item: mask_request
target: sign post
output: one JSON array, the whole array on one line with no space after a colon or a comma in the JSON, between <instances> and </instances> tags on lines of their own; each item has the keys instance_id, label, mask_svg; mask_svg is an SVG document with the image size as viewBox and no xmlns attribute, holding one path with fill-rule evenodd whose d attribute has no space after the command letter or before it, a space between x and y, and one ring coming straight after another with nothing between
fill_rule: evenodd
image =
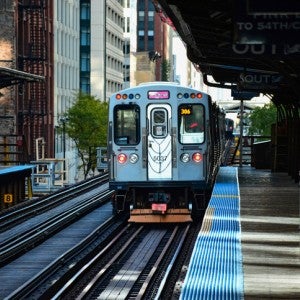
<instances>
[{"instance_id":1,"label":"sign post","mask_svg":"<svg viewBox=\"0 0 300 300\"><path fill-rule=\"evenodd\" d=\"M242 156L243 150L243 119L244 105L243 100L240 100L240 144L239 146L240 150L239 148L240 151L239 166L242 167L242 163L243 155Z\"/></svg>"}]
</instances>

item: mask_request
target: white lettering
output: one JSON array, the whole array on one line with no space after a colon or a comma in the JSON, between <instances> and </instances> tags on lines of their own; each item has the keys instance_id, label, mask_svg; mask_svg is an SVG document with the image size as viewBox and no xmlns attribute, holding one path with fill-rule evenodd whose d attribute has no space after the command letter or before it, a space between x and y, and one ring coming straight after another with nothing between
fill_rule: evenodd
<instances>
[{"instance_id":1,"label":"white lettering","mask_svg":"<svg viewBox=\"0 0 300 300\"><path fill-rule=\"evenodd\" d=\"M240 55L251 54L257 55L268 54L277 54L277 46L276 44L268 45L264 45L246 44L233 44L232 47L233 52Z\"/></svg>"},{"instance_id":2,"label":"white lettering","mask_svg":"<svg viewBox=\"0 0 300 300\"><path fill-rule=\"evenodd\" d=\"M168 156L154 156L153 159L153 161L158 162L162 162L166 161L167 157Z\"/></svg>"},{"instance_id":3,"label":"white lettering","mask_svg":"<svg viewBox=\"0 0 300 300\"><path fill-rule=\"evenodd\" d=\"M267 84L278 83L281 81L282 77L283 76L278 75L266 74L241 74L240 76L241 82L248 84Z\"/></svg>"},{"instance_id":4,"label":"white lettering","mask_svg":"<svg viewBox=\"0 0 300 300\"><path fill-rule=\"evenodd\" d=\"M242 23L244 22L237 22L238 28L240 30L244 30L242 29L247 30L252 30L253 28L253 24L250 22Z\"/></svg>"}]
</instances>

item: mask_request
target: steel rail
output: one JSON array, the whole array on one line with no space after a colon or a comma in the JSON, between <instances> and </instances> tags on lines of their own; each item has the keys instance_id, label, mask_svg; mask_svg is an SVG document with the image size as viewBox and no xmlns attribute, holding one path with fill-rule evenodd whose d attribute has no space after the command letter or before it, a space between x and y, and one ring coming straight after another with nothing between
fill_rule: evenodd
<instances>
[{"instance_id":1,"label":"steel rail","mask_svg":"<svg viewBox=\"0 0 300 300\"><path fill-rule=\"evenodd\" d=\"M92 198L87 202L85 202L78 206L61 213L31 229L24 233L19 237L13 237L9 240L4 242L0 249L0 265L7 263L11 259L27 249L40 242L44 240L59 230L63 226L72 222L95 207L105 202L112 196L113 192L107 190Z\"/></svg>"},{"instance_id":2,"label":"steel rail","mask_svg":"<svg viewBox=\"0 0 300 300\"><path fill-rule=\"evenodd\" d=\"M170 276L173 267L174 267L176 259L177 259L183 246L185 240L188 234L190 227L190 225L189 224L186 228L184 233L181 238L180 242L176 251L165 273L165 275L161 281L161 283L159 287L156 295L155 300L157 300L161 299L161 297L162 293L167 281Z\"/></svg>"},{"instance_id":3,"label":"steel rail","mask_svg":"<svg viewBox=\"0 0 300 300\"><path fill-rule=\"evenodd\" d=\"M28 201L30 202L21 207L9 212L3 212L0 216L0 232L4 232L4 231L22 221L45 211L69 199L75 195L78 195L92 189L101 182L104 183L108 181L108 174L103 174L100 176L94 177L90 180L85 181L54 193L43 198L37 199L32 203L33 199Z\"/></svg>"},{"instance_id":4,"label":"steel rail","mask_svg":"<svg viewBox=\"0 0 300 300\"><path fill-rule=\"evenodd\" d=\"M111 249L119 238L126 232L131 225L130 224L120 232L116 237L91 260L74 275L55 295L51 297L52 300L59 299L69 290L72 285L76 284L76 280L84 275L93 265L97 261ZM130 245L132 242L141 231L144 228L141 226L127 241L123 246L121 250L115 255L111 259L97 274L89 284L87 285L76 299L81 299L85 297L88 292L89 292L99 279L102 276L108 271L110 267L123 253Z\"/></svg>"},{"instance_id":5,"label":"steel rail","mask_svg":"<svg viewBox=\"0 0 300 300\"><path fill-rule=\"evenodd\" d=\"M105 244L107 237L104 240L100 241L103 235L109 231L119 231L124 225L124 220L116 219L116 217L112 217L102 224L76 245L60 256L56 260L52 262L35 276L26 282L7 297L7 299L21 299L29 297L39 288L43 285L45 281L49 280L53 274L55 274L58 269L60 270L63 268L67 269L65 273L76 272L71 269L76 269L76 263L73 262L74 258L76 259L81 253L87 249L97 240L97 245L94 245L94 249L98 247L102 244ZM52 290L57 283L58 282L54 282L50 288ZM72 266L70 269L70 264Z\"/></svg>"}]
</instances>

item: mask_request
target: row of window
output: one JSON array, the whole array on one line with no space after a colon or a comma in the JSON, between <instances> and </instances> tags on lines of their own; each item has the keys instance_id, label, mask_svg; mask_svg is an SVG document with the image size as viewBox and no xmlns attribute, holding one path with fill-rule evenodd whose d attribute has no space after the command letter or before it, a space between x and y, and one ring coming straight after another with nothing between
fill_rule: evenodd
<instances>
[{"instance_id":1,"label":"row of window","mask_svg":"<svg viewBox=\"0 0 300 300\"><path fill-rule=\"evenodd\" d=\"M56 1L57 5L56 10L57 15L56 18L57 21L62 23L67 27L75 29L77 32L79 29L79 23L77 17L76 17L79 13L79 7L78 7L69 1Z\"/></svg>"},{"instance_id":2,"label":"row of window","mask_svg":"<svg viewBox=\"0 0 300 300\"><path fill-rule=\"evenodd\" d=\"M113 21L113 23L117 25L121 28L123 28L124 24L124 20L123 17L112 8L108 6L107 9L107 13L106 11L107 16L106 17L111 20Z\"/></svg>"},{"instance_id":3,"label":"row of window","mask_svg":"<svg viewBox=\"0 0 300 300\"><path fill-rule=\"evenodd\" d=\"M64 63L57 62L57 66L55 69L56 86L61 87L67 89L73 90L77 89L78 85L78 76L79 72L77 64L76 66L74 66L68 65Z\"/></svg>"},{"instance_id":4,"label":"row of window","mask_svg":"<svg viewBox=\"0 0 300 300\"><path fill-rule=\"evenodd\" d=\"M78 38L65 31L61 30L57 30L56 32L57 36L56 41L56 52L57 54L62 56L67 57L72 60L77 60L78 58L79 51L78 44Z\"/></svg>"},{"instance_id":5,"label":"row of window","mask_svg":"<svg viewBox=\"0 0 300 300\"><path fill-rule=\"evenodd\" d=\"M119 72L123 72L123 62L118 60L118 59L115 58L108 55L106 59L107 67Z\"/></svg>"},{"instance_id":6,"label":"row of window","mask_svg":"<svg viewBox=\"0 0 300 300\"><path fill-rule=\"evenodd\" d=\"M111 94L116 92L122 89L122 85L121 83L110 80L107 80L106 83L106 92ZM80 79L80 89L83 93L90 94L91 89L90 80L90 79L91 78L82 76Z\"/></svg>"},{"instance_id":7,"label":"row of window","mask_svg":"<svg viewBox=\"0 0 300 300\"><path fill-rule=\"evenodd\" d=\"M122 50L123 46L123 39L115 34L109 31L107 31L106 34L106 38L108 43L121 50Z\"/></svg>"},{"instance_id":8,"label":"row of window","mask_svg":"<svg viewBox=\"0 0 300 300\"><path fill-rule=\"evenodd\" d=\"M154 48L154 14L155 16L154 8L149 3L150 7L146 16L143 7L143 5L139 7L138 16L137 32L138 34L137 43L137 47L138 51L146 51L153 50ZM145 28L147 28L147 33L145 36Z\"/></svg>"},{"instance_id":9,"label":"row of window","mask_svg":"<svg viewBox=\"0 0 300 300\"><path fill-rule=\"evenodd\" d=\"M114 93L122 89L122 85L121 83L109 80L108 79L106 86L108 94L109 93Z\"/></svg>"}]
</instances>

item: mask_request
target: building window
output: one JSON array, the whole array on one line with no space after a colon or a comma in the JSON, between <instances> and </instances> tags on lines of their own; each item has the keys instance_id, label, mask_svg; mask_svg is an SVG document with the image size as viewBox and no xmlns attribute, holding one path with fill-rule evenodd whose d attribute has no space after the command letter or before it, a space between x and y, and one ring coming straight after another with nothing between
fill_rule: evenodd
<instances>
[{"instance_id":1,"label":"building window","mask_svg":"<svg viewBox=\"0 0 300 300\"><path fill-rule=\"evenodd\" d=\"M126 26L127 24L126 28L126 32L129 33L130 31L130 19L128 16L126 19Z\"/></svg>"},{"instance_id":2,"label":"building window","mask_svg":"<svg viewBox=\"0 0 300 300\"><path fill-rule=\"evenodd\" d=\"M90 29L88 28L81 28L80 39L80 45L83 46L89 46L90 44Z\"/></svg>"},{"instance_id":3,"label":"building window","mask_svg":"<svg viewBox=\"0 0 300 300\"><path fill-rule=\"evenodd\" d=\"M83 93L90 94L90 79L87 77L81 77L80 88Z\"/></svg>"},{"instance_id":4,"label":"building window","mask_svg":"<svg viewBox=\"0 0 300 300\"><path fill-rule=\"evenodd\" d=\"M80 18L82 20L90 20L90 4L88 3L81 3Z\"/></svg>"},{"instance_id":5,"label":"building window","mask_svg":"<svg viewBox=\"0 0 300 300\"><path fill-rule=\"evenodd\" d=\"M90 57L89 53L81 53L81 71L90 71Z\"/></svg>"}]
</instances>

